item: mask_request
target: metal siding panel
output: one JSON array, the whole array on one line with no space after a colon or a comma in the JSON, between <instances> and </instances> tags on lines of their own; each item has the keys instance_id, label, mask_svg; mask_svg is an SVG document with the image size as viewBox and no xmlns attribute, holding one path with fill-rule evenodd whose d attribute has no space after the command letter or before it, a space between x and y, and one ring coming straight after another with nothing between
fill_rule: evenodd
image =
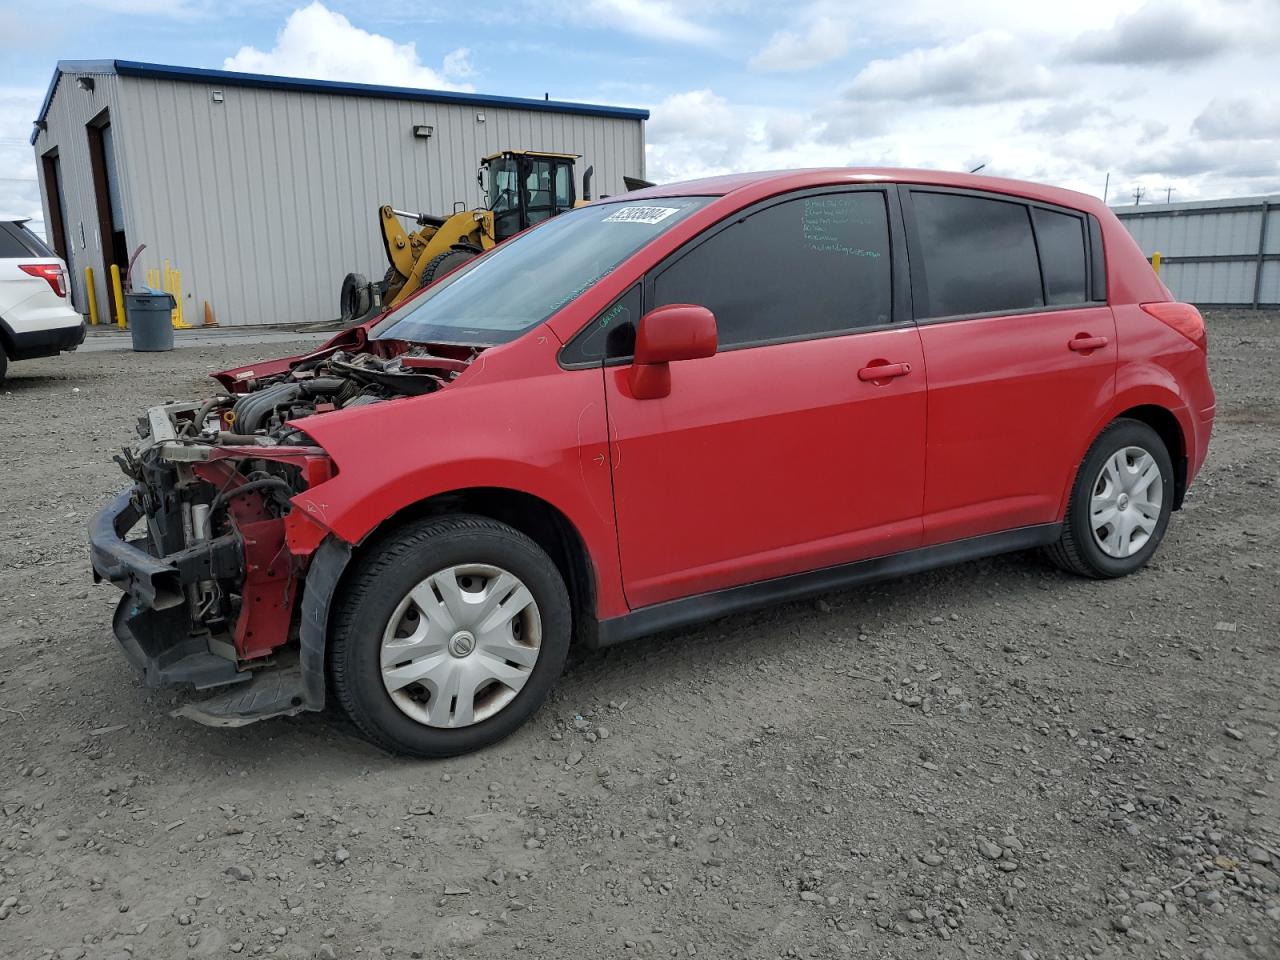
<instances>
[{"instance_id":1,"label":"metal siding panel","mask_svg":"<svg viewBox=\"0 0 1280 960\"><path fill-rule=\"evenodd\" d=\"M38 132L33 148L46 222L49 214L49 200L42 164L43 155L56 148L59 156L59 177L66 217L64 225L68 247L72 302L76 309L87 313L87 299L84 282L84 267L93 267L101 320L109 320L109 278L104 268L98 227L97 208L85 125L105 108L109 109L114 127L119 109L120 79L110 74L93 74L95 89L90 93L76 87L76 79L83 74L68 73L62 76L45 115L46 129ZM125 207L125 236L133 243L133 224L130 210L131 192L125 188L123 172L132 152L122 127L114 129L121 203Z\"/></svg>"},{"instance_id":2,"label":"metal siding panel","mask_svg":"<svg viewBox=\"0 0 1280 960\"><path fill-rule=\"evenodd\" d=\"M96 211L84 125L104 107L110 107L118 161L117 175L129 244L148 243L138 268L160 267L165 257L182 273L187 322L200 323L202 302L209 301L220 325L302 322L333 318L339 281L351 269L379 279L386 267L375 217L382 202L433 213L451 213L455 199L477 207L483 198L474 176L479 157L506 147L557 150L582 154L578 180L588 164L596 167L594 194L622 192L622 174L642 172L642 125L636 120L526 111L506 107L420 103L287 90L225 86L223 104L212 104L210 83L96 74L94 94L78 90L70 73L61 80L34 148L37 159L51 148L58 147L75 304L84 305L83 266L96 268L99 305L109 304L98 237ZM411 136L413 123L431 123L436 133L425 142Z\"/></svg>"},{"instance_id":3,"label":"metal siding panel","mask_svg":"<svg viewBox=\"0 0 1280 960\"><path fill-rule=\"evenodd\" d=\"M1251 303L1262 215L1260 210L1236 209L1198 210L1193 208L1123 216L1121 220L1147 256L1158 250L1164 257L1234 256L1240 260L1211 262L1167 263L1162 267L1162 278L1179 299L1203 303ZM1280 209L1269 214L1267 252L1280 252ZM1267 283L1269 274L1265 269L1262 282Z\"/></svg>"},{"instance_id":4,"label":"metal siding panel","mask_svg":"<svg viewBox=\"0 0 1280 960\"><path fill-rule=\"evenodd\" d=\"M1280 254L1280 205L1273 205L1268 209L1265 244L1265 253L1272 254ZM1255 238L1255 250L1256 248L1256 236Z\"/></svg>"},{"instance_id":5,"label":"metal siding panel","mask_svg":"<svg viewBox=\"0 0 1280 960\"><path fill-rule=\"evenodd\" d=\"M1259 302L1263 304L1280 304L1280 261L1264 261L1262 272L1262 280L1259 291Z\"/></svg>"}]
</instances>

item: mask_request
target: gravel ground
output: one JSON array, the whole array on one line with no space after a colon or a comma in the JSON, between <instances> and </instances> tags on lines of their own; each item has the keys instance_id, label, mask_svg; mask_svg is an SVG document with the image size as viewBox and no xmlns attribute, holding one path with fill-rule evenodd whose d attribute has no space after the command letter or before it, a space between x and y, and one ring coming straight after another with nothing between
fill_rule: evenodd
<instances>
[{"instance_id":1,"label":"gravel ground","mask_svg":"<svg viewBox=\"0 0 1280 960\"><path fill-rule=\"evenodd\" d=\"M1014 555L777 608L574 658L553 699L520 734L480 754L444 762L406 762L371 749L336 712L216 731L167 716L179 698L142 690L108 633L116 589L90 583L85 521L124 481L109 460L144 405L206 392L205 371L287 351L287 345L203 347L159 355L88 353L14 365L0 401L0 957L12 958L351 957L940 957L1280 957L1280 589L1280 510L1280 316L1222 312L1209 317L1219 416L1209 462L1151 567L1121 582L1093 583L1058 573L1033 556Z\"/></svg>"}]
</instances>

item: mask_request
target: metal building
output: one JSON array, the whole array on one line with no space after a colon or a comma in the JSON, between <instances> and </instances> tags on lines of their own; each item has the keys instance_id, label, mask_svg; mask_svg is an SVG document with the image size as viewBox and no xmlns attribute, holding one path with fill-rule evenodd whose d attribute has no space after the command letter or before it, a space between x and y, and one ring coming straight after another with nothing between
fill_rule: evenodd
<instances>
[{"instance_id":1,"label":"metal building","mask_svg":"<svg viewBox=\"0 0 1280 960\"><path fill-rule=\"evenodd\" d=\"M136 284L158 276L180 278L184 319L199 325L207 301L219 325L270 324L333 319L342 277L352 269L379 278L387 267L376 218L380 204L438 214L483 204L476 174L480 157L504 148L580 153L578 176L592 165L594 195L622 193L624 176L644 178L644 111L596 105L321 81L109 60L59 62L32 133L50 245L70 264L76 308L88 312L85 267L92 268L99 315L105 319L114 308L108 265L124 266L139 243L147 245L132 273Z\"/></svg>"},{"instance_id":2,"label":"metal building","mask_svg":"<svg viewBox=\"0 0 1280 960\"><path fill-rule=\"evenodd\" d=\"M1280 194L1239 199L1114 207L1114 211L1149 258L1158 251L1161 255L1160 276L1179 299L1200 305L1269 307L1280 306Z\"/></svg>"}]
</instances>

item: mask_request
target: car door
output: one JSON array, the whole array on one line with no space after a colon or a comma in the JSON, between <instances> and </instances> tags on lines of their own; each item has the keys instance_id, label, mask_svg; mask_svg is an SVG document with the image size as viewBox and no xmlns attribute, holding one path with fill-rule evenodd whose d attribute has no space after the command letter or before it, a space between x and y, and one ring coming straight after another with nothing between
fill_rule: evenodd
<instances>
[{"instance_id":1,"label":"car door","mask_svg":"<svg viewBox=\"0 0 1280 960\"><path fill-rule=\"evenodd\" d=\"M605 375L619 547L626 597L633 608L912 548L920 544L925 432L925 383L920 338L909 317L896 191L854 188L785 196L748 209L706 232L654 269L624 307L630 314L668 304L691 303L709 308L716 317L720 349L709 358L671 363L669 395L637 400L629 391L627 358L615 359Z\"/></svg>"},{"instance_id":2,"label":"car door","mask_svg":"<svg viewBox=\"0 0 1280 960\"><path fill-rule=\"evenodd\" d=\"M924 528L925 545L1055 521L1089 434L1114 391L1117 354L1114 318L1106 302L1100 240L1092 235L1088 215L1002 196L916 187L902 189L911 263L913 299L929 375Z\"/></svg>"}]
</instances>

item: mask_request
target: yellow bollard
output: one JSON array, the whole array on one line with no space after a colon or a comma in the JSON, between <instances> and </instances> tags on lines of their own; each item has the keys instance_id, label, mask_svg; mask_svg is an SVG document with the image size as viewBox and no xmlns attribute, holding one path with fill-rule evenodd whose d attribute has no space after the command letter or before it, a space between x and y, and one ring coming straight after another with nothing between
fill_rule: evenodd
<instances>
[{"instance_id":1,"label":"yellow bollard","mask_svg":"<svg viewBox=\"0 0 1280 960\"><path fill-rule=\"evenodd\" d=\"M186 322L184 318L182 291L182 279L180 270L173 270L172 275L172 293L175 299L175 306L173 316L173 326L177 329L189 329L191 325Z\"/></svg>"},{"instance_id":2,"label":"yellow bollard","mask_svg":"<svg viewBox=\"0 0 1280 960\"><path fill-rule=\"evenodd\" d=\"M1155 275L1159 276L1161 264L1161 253L1157 251L1152 254L1151 261Z\"/></svg>"},{"instance_id":3,"label":"yellow bollard","mask_svg":"<svg viewBox=\"0 0 1280 960\"><path fill-rule=\"evenodd\" d=\"M96 292L92 267L85 267L84 273L89 311L89 320L90 324L95 326L99 323L96 296Z\"/></svg>"},{"instance_id":4,"label":"yellow bollard","mask_svg":"<svg viewBox=\"0 0 1280 960\"><path fill-rule=\"evenodd\" d=\"M119 266L113 263L110 267L111 284L115 299L117 323L121 329L126 329L126 315Z\"/></svg>"}]
</instances>

